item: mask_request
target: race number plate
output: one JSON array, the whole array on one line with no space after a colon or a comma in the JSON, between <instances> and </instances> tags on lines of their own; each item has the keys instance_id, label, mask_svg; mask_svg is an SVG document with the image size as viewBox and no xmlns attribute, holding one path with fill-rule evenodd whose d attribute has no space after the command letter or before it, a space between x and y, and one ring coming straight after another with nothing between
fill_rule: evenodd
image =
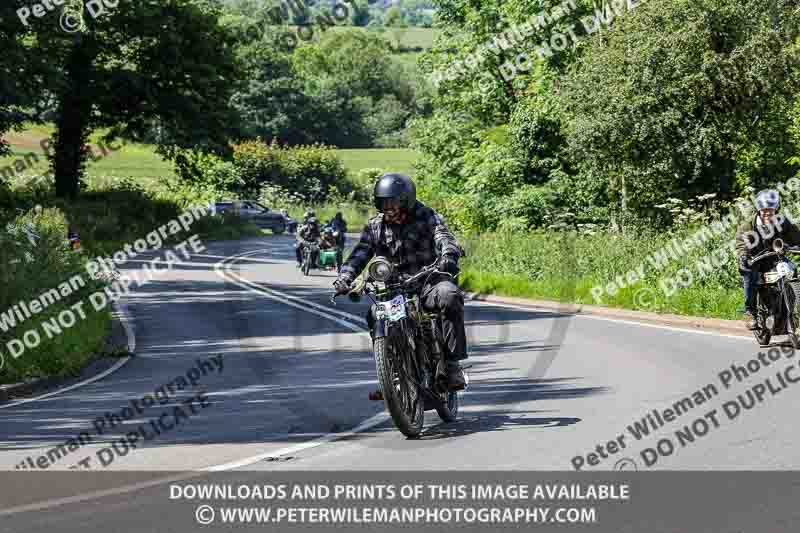
<instances>
[{"instance_id":1,"label":"race number plate","mask_svg":"<svg viewBox=\"0 0 800 533\"><path fill-rule=\"evenodd\" d=\"M382 305L385 315L390 321L397 321L406 317L406 304L403 295L399 295L390 301L383 304Z\"/></svg>"}]
</instances>

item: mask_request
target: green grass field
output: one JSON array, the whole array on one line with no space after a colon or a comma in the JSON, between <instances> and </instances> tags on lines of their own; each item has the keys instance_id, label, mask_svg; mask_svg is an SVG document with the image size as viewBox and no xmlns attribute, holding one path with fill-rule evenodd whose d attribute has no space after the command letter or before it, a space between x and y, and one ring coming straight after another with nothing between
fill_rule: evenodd
<instances>
[{"instance_id":1,"label":"green grass field","mask_svg":"<svg viewBox=\"0 0 800 533\"><path fill-rule=\"evenodd\" d=\"M419 27L399 28L354 28L350 26L334 26L329 29L335 31L357 30L373 32L383 36L393 47L399 46L403 48L418 48L427 49L431 48L436 38L439 34L440 30L436 28L423 28Z\"/></svg>"},{"instance_id":2,"label":"green grass field","mask_svg":"<svg viewBox=\"0 0 800 533\"><path fill-rule=\"evenodd\" d=\"M107 156L87 163L87 181L90 185L99 186L107 182L127 178L132 179L148 189L161 187L166 177L172 177L174 173L172 165L159 157L151 145L129 144L115 152L109 151ZM400 148L396 149L340 149L336 151L351 176L355 177L359 170L373 168L414 174L413 163L417 156L416 152L409 149ZM29 175L47 171L47 163L40 145L41 141L52 134L52 128L45 126L34 126L22 132L13 133L6 136L12 147L13 155L0 159L0 171L31 153L37 154L38 163L33 164L23 173ZM93 143L98 143L100 136L99 132L89 140ZM100 149L95 149L96 154L101 155ZM27 158L32 163L34 159Z\"/></svg>"},{"instance_id":3,"label":"green grass field","mask_svg":"<svg viewBox=\"0 0 800 533\"><path fill-rule=\"evenodd\" d=\"M378 168L388 171L402 172L410 175L414 174L413 163L419 155L414 150L402 148L388 148L386 149L343 149L337 150L337 153L342 160L348 171L353 175L360 170L367 168Z\"/></svg>"},{"instance_id":4,"label":"green grass field","mask_svg":"<svg viewBox=\"0 0 800 533\"><path fill-rule=\"evenodd\" d=\"M93 186L99 186L107 182L129 178L139 183L146 188L158 188L165 177L173 176L173 166L159 157L152 146L137 144L128 144L116 151L106 149L106 156L99 147L101 132L90 137L94 156L87 162L87 182ZM7 167L17 165L19 161L25 161L25 170L21 174L25 176L40 175L47 171L48 164L41 146L42 141L52 135L52 128L48 126L32 126L24 131L10 134L4 138L11 144L12 155L0 159L0 172ZM29 154L36 154L37 160ZM25 181L23 176L19 181Z\"/></svg>"}]
</instances>

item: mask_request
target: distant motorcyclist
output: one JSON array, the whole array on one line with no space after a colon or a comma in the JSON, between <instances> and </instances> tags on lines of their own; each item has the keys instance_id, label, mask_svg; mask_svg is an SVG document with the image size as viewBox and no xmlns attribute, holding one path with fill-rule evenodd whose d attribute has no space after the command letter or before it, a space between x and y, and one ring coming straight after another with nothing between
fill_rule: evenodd
<instances>
[{"instance_id":1,"label":"distant motorcyclist","mask_svg":"<svg viewBox=\"0 0 800 533\"><path fill-rule=\"evenodd\" d=\"M337 212L333 218L329 221L328 226L334 229L334 231L338 232L337 241L337 258L336 256L337 265L343 265L343 253L346 241L347 225L345 220L341 212Z\"/></svg>"},{"instance_id":2,"label":"distant motorcyclist","mask_svg":"<svg viewBox=\"0 0 800 533\"><path fill-rule=\"evenodd\" d=\"M416 199L415 185L409 177L401 174L389 173L382 176L374 187L374 204L380 213L369 220L363 230L359 242L342 267L339 277L333 284L338 294L349 292L352 283L375 255L385 256L395 264L401 273L412 274L437 261L439 270L455 275L459 272L458 261L463 254L463 250L439 214ZM462 390L465 386L465 378L459 361L467 358L467 345L464 321L464 304L462 291L449 277L440 275L431 279L421 290L420 299L424 309L430 312L443 312L443 331L446 348L448 383L450 390ZM371 330L374 326L375 318L368 312L367 320Z\"/></svg>"},{"instance_id":3,"label":"distant motorcyclist","mask_svg":"<svg viewBox=\"0 0 800 533\"><path fill-rule=\"evenodd\" d=\"M743 285L745 303L744 321L747 328L751 330L757 329L755 301L755 293L760 273L773 267L768 262L762 261L750 267L747 261L766 250L771 250L774 238L780 238L789 246L800 246L800 230L785 217L778 214L780 207L780 197L778 192L774 190L762 190L756 197L757 213L753 218L742 223L737 229L736 242L737 262Z\"/></svg>"},{"instance_id":4,"label":"distant motorcyclist","mask_svg":"<svg viewBox=\"0 0 800 533\"><path fill-rule=\"evenodd\" d=\"M347 231L347 224L341 212L337 212L333 218L329 221L328 225L336 229L341 232L342 238Z\"/></svg>"},{"instance_id":5,"label":"distant motorcyclist","mask_svg":"<svg viewBox=\"0 0 800 533\"><path fill-rule=\"evenodd\" d=\"M308 243L315 243L320 239L321 235L319 224L313 212L307 212L303 224L298 230L296 245L295 243L297 264L299 269L302 265L303 252ZM312 258L312 265L315 261L315 258Z\"/></svg>"},{"instance_id":6,"label":"distant motorcyclist","mask_svg":"<svg viewBox=\"0 0 800 533\"><path fill-rule=\"evenodd\" d=\"M324 226L321 232L320 248L325 249L336 249L338 244L335 236L333 228L329 226Z\"/></svg>"},{"instance_id":7,"label":"distant motorcyclist","mask_svg":"<svg viewBox=\"0 0 800 533\"><path fill-rule=\"evenodd\" d=\"M297 229L297 221L291 217L286 209L280 209L280 213L283 217L286 223L286 228L289 233L295 233Z\"/></svg>"}]
</instances>

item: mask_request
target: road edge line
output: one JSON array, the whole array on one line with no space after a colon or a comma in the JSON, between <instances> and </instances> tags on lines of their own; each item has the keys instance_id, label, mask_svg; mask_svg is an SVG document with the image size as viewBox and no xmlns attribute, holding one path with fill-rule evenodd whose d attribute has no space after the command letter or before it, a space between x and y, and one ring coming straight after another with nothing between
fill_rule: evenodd
<instances>
[{"instance_id":1,"label":"road edge line","mask_svg":"<svg viewBox=\"0 0 800 533\"><path fill-rule=\"evenodd\" d=\"M117 371L133 359L133 355L128 355L121 359L111 367L96 375L66 387L60 388L42 395L31 398L27 398L0 405L0 409L5 409L42 400L67 392L71 391L100 380ZM118 315L126 335L127 340L128 352L131 354L135 353L136 343L135 334L132 325L132 319L124 304L114 305L114 312Z\"/></svg>"}]
</instances>

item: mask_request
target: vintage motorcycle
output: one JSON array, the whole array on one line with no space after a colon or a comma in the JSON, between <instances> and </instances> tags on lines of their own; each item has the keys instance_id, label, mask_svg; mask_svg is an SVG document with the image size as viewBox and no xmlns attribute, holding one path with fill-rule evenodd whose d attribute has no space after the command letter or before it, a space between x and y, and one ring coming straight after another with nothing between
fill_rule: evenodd
<instances>
[{"instance_id":1,"label":"vintage motorcycle","mask_svg":"<svg viewBox=\"0 0 800 533\"><path fill-rule=\"evenodd\" d=\"M774 263L771 269L760 274L755 296L757 328L753 330L753 334L761 346L767 346L773 335L788 335L790 342L795 349L800 349L800 339L797 334L798 322L797 299L800 295L800 281L795 264L787 258L787 253L800 253L800 247L787 247L782 239L778 238L773 241L772 250L767 250L748 260L748 264L752 266L769 259L773 259Z\"/></svg>"},{"instance_id":2,"label":"vintage motorcycle","mask_svg":"<svg viewBox=\"0 0 800 533\"><path fill-rule=\"evenodd\" d=\"M375 320L371 334L380 390L369 397L375 400L383 400L396 427L408 438L419 438L423 425L425 411L435 409L442 420L449 423L457 419L459 404L459 391L448 391L446 365L441 319L440 314L430 314L423 310L419 293L428 278L433 275L453 276L436 268L435 264L425 268L413 276L399 274L393 264L384 257L376 257L369 266L367 273L348 295L351 301L358 302L364 293L374 302L370 311ZM335 293L330 300L335 304Z\"/></svg>"},{"instance_id":3,"label":"vintage motorcycle","mask_svg":"<svg viewBox=\"0 0 800 533\"><path fill-rule=\"evenodd\" d=\"M314 268L319 268L318 261L319 261L320 249L318 242L304 241L303 254L303 260L301 265L301 269L305 277L308 276L311 269Z\"/></svg>"}]
</instances>

